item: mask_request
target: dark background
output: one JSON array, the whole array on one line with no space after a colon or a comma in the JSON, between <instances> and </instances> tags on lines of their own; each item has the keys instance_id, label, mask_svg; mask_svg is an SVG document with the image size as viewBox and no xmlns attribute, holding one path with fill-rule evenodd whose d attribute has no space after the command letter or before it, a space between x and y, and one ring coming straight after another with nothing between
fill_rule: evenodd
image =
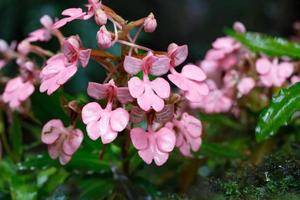
<instances>
[{"instance_id":1,"label":"dark background","mask_svg":"<svg viewBox=\"0 0 300 200\"><path fill-rule=\"evenodd\" d=\"M191 59L197 59L208 49L211 42L217 37L222 35L222 31L225 26L231 26L234 21L239 20L245 23L248 29L252 31L266 32L274 35L287 36L292 33L292 23L300 18L300 0L104 0L103 3L112 7L122 16L128 20L132 20L146 16L149 12L153 11L158 21L158 28L156 32L152 34L147 34L143 41L146 44L156 49L165 49L170 42L186 43L190 46ZM44 14L48 14L53 17L60 17L61 10L71 7L82 6L87 0L0 0L0 37L10 41L14 39L20 40L25 37L27 33L39 27L39 18ZM68 26L68 32L73 33L86 31L85 35L94 38L94 32L97 28L91 23L89 24L81 24L77 26ZM86 38L82 39L84 40L93 41Z\"/></svg>"},{"instance_id":2,"label":"dark background","mask_svg":"<svg viewBox=\"0 0 300 200\"><path fill-rule=\"evenodd\" d=\"M292 26L294 22L300 19L300 0L103 0L103 3L111 7L118 13L126 19L133 20L147 16L150 12L154 13L158 21L158 28L153 34L141 34L139 42L156 50L166 50L169 43L174 42L189 45L189 56L188 61L194 62L202 58L215 38L223 35L223 31L224 27L231 27L234 21L242 21L246 26L248 30L260 32L265 32L277 36L282 36L287 37L293 35L293 30ZM82 7L88 0L0 0L0 37L8 41L16 40L19 41L26 37L29 32L40 27L39 19L42 15L47 14L51 16L60 18L62 10L72 7ZM77 21L63 28L63 33L67 36L74 34L79 34L85 46L96 48L96 41L95 36L98 28L92 20L88 21ZM104 73L95 74L93 69L87 69L88 76L84 76L85 72L81 72L80 80L77 75L73 81L81 81L78 84L79 90L86 90L87 79L98 81L104 79ZM46 46L55 50L55 45L53 42Z\"/></svg>"}]
</instances>

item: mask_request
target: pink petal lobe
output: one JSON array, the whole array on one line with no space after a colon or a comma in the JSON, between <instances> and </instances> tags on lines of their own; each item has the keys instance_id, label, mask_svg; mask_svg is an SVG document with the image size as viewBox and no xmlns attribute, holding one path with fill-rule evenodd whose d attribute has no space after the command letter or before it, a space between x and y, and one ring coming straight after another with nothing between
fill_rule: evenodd
<instances>
[{"instance_id":1,"label":"pink petal lobe","mask_svg":"<svg viewBox=\"0 0 300 200\"><path fill-rule=\"evenodd\" d=\"M101 139L103 144L108 144L115 140L118 134L118 133L110 129L106 132L104 133L106 134L101 135Z\"/></svg>"},{"instance_id":2,"label":"pink petal lobe","mask_svg":"<svg viewBox=\"0 0 300 200\"><path fill-rule=\"evenodd\" d=\"M148 146L148 139L146 134L144 130L145 129L139 128L133 128L130 133L131 140L135 148L139 150L143 150L147 148Z\"/></svg>"},{"instance_id":3,"label":"pink petal lobe","mask_svg":"<svg viewBox=\"0 0 300 200\"><path fill-rule=\"evenodd\" d=\"M184 77L180 74L169 74L168 77L169 80L179 88L182 90L188 90L188 84L186 82Z\"/></svg>"},{"instance_id":4,"label":"pink petal lobe","mask_svg":"<svg viewBox=\"0 0 300 200\"><path fill-rule=\"evenodd\" d=\"M87 124L91 122L98 121L101 116L102 109L100 105L97 103L95 101L84 106L82 110L82 119L85 124Z\"/></svg>"},{"instance_id":5,"label":"pink petal lobe","mask_svg":"<svg viewBox=\"0 0 300 200\"><path fill-rule=\"evenodd\" d=\"M79 59L82 66L82 67L86 67L87 66L90 59L91 51L91 49L87 49L85 50L80 50L79 55Z\"/></svg>"},{"instance_id":6,"label":"pink petal lobe","mask_svg":"<svg viewBox=\"0 0 300 200\"><path fill-rule=\"evenodd\" d=\"M65 140L63 144L63 152L68 155L71 155L75 153L80 146L83 140L83 133L78 129L74 129L76 130L72 130L69 134L68 139Z\"/></svg>"},{"instance_id":7,"label":"pink petal lobe","mask_svg":"<svg viewBox=\"0 0 300 200\"><path fill-rule=\"evenodd\" d=\"M160 56L156 57L159 58L153 62L151 66L150 71L151 74L156 76L160 76L167 73L169 70L170 66L169 62L170 64L170 59L166 56Z\"/></svg>"},{"instance_id":8,"label":"pink petal lobe","mask_svg":"<svg viewBox=\"0 0 300 200\"><path fill-rule=\"evenodd\" d=\"M101 131L100 122L98 121L92 121L88 123L86 128L89 138L93 140L97 140L101 135Z\"/></svg>"},{"instance_id":9,"label":"pink petal lobe","mask_svg":"<svg viewBox=\"0 0 300 200\"><path fill-rule=\"evenodd\" d=\"M126 56L124 62L124 68L126 72L132 75L134 75L138 73L142 69L143 61L140 59L134 57L128 56Z\"/></svg>"},{"instance_id":10,"label":"pink petal lobe","mask_svg":"<svg viewBox=\"0 0 300 200\"><path fill-rule=\"evenodd\" d=\"M167 128L162 128L157 132L157 136L156 140L159 150L163 152L170 152L174 149L176 142L176 138L174 132Z\"/></svg>"},{"instance_id":11,"label":"pink petal lobe","mask_svg":"<svg viewBox=\"0 0 300 200\"><path fill-rule=\"evenodd\" d=\"M261 58L257 60L256 63L256 68L257 72L261 74L265 74L269 72L270 71L272 67L272 63L266 58Z\"/></svg>"},{"instance_id":12,"label":"pink petal lobe","mask_svg":"<svg viewBox=\"0 0 300 200\"><path fill-rule=\"evenodd\" d=\"M128 82L128 88L130 93L132 97L136 98L143 94L145 90L144 82L140 80L140 79L136 77L132 77Z\"/></svg>"},{"instance_id":13,"label":"pink petal lobe","mask_svg":"<svg viewBox=\"0 0 300 200\"><path fill-rule=\"evenodd\" d=\"M127 111L122 108L115 109L117 110L112 111L110 119L110 123L112 130L119 132L124 130L126 127L129 121L129 115Z\"/></svg>"},{"instance_id":14,"label":"pink petal lobe","mask_svg":"<svg viewBox=\"0 0 300 200\"><path fill-rule=\"evenodd\" d=\"M280 78L281 77L286 78L290 77L293 73L294 69L294 67L292 63L284 62L280 64L279 63L278 69Z\"/></svg>"},{"instance_id":15,"label":"pink petal lobe","mask_svg":"<svg viewBox=\"0 0 300 200\"><path fill-rule=\"evenodd\" d=\"M51 120L45 124L42 130L42 134L41 139L43 143L48 144L52 144L57 140L61 133L60 129L63 128L64 128L62 121L57 119L53 119L55 120Z\"/></svg>"},{"instance_id":16,"label":"pink petal lobe","mask_svg":"<svg viewBox=\"0 0 300 200\"><path fill-rule=\"evenodd\" d=\"M117 99L118 99L120 103L124 104L130 102L132 102L134 99L130 94L128 87L118 87L117 90Z\"/></svg>"},{"instance_id":17,"label":"pink petal lobe","mask_svg":"<svg viewBox=\"0 0 300 200\"><path fill-rule=\"evenodd\" d=\"M89 96L95 99L99 100L105 98L108 94L108 89L109 89L107 85L103 84L99 84L94 82L89 82L87 92Z\"/></svg>"},{"instance_id":18,"label":"pink petal lobe","mask_svg":"<svg viewBox=\"0 0 300 200\"><path fill-rule=\"evenodd\" d=\"M56 83L60 85L63 85L65 83L72 77L76 74L77 70L77 66L75 65L71 66L70 66L66 68L62 71L60 73L58 77L58 79Z\"/></svg>"},{"instance_id":19,"label":"pink petal lobe","mask_svg":"<svg viewBox=\"0 0 300 200\"><path fill-rule=\"evenodd\" d=\"M159 97L164 98L164 99L169 97L170 96L170 92L171 90L170 86L168 82L162 78L157 78L151 82L151 86L152 88Z\"/></svg>"},{"instance_id":20,"label":"pink petal lobe","mask_svg":"<svg viewBox=\"0 0 300 200\"><path fill-rule=\"evenodd\" d=\"M205 74L201 68L195 65L189 64L187 65L185 65L182 70L181 74L190 79L190 80L199 81L204 81L206 79L206 75Z\"/></svg>"}]
</instances>

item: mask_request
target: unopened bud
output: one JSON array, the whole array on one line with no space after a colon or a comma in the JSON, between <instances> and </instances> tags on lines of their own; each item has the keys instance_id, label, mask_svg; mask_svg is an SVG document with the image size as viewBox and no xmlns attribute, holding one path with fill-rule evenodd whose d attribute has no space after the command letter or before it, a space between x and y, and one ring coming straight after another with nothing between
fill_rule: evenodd
<instances>
[{"instance_id":1,"label":"unopened bud","mask_svg":"<svg viewBox=\"0 0 300 200\"><path fill-rule=\"evenodd\" d=\"M1 39L0 40L0 52L2 52L2 53L8 50L9 47L6 41Z\"/></svg>"},{"instance_id":2,"label":"unopened bud","mask_svg":"<svg viewBox=\"0 0 300 200\"><path fill-rule=\"evenodd\" d=\"M154 13L150 13L146 19L145 18L144 25L144 31L147 32L154 32L157 26L157 22L153 14Z\"/></svg>"},{"instance_id":3,"label":"unopened bud","mask_svg":"<svg viewBox=\"0 0 300 200\"><path fill-rule=\"evenodd\" d=\"M48 15L44 15L44 16L40 18L40 23L46 28L50 29L53 24L53 20Z\"/></svg>"},{"instance_id":4,"label":"unopened bud","mask_svg":"<svg viewBox=\"0 0 300 200\"><path fill-rule=\"evenodd\" d=\"M96 23L100 26L105 25L107 22L107 16L105 12L100 8L96 10L95 15L95 19Z\"/></svg>"},{"instance_id":5,"label":"unopened bud","mask_svg":"<svg viewBox=\"0 0 300 200\"><path fill-rule=\"evenodd\" d=\"M98 32L97 33L97 40L99 48L108 48L112 46L112 37L111 33L107 30L105 26L102 26Z\"/></svg>"},{"instance_id":6,"label":"unopened bud","mask_svg":"<svg viewBox=\"0 0 300 200\"><path fill-rule=\"evenodd\" d=\"M239 22L235 22L233 26L233 28L236 32L245 33L246 31L246 29L243 23Z\"/></svg>"},{"instance_id":7,"label":"unopened bud","mask_svg":"<svg viewBox=\"0 0 300 200\"><path fill-rule=\"evenodd\" d=\"M26 55L30 52L31 48L31 45L29 41L25 40L24 40L20 42L17 48L18 52L24 55Z\"/></svg>"}]
</instances>

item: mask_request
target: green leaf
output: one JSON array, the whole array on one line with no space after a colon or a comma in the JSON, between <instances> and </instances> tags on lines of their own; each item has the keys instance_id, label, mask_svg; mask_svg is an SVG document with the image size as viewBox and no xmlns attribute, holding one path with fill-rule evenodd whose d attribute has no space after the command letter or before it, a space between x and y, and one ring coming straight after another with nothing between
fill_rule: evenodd
<instances>
[{"instance_id":1,"label":"green leaf","mask_svg":"<svg viewBox=\"0 0 300 200\"><path fill-rule=\"evenodd\" d=\"M36 92L32 95L31 99L34 106L32 108L34 116L35 117L42 123L44 124L45 123L51 119L60 119L66 122L67 120L66 116L62 109L60 100L61 96L67 96L62 91L58 91L56 92L50 96L46 94L38 92Z\"/></svg>"},{"instance_id":2,"label":"green leaf","mask_svg":"<svg viewBox=\"0 0 300 200\"><path fill-rule=\"evenodd\" d=\"M85 178L87 179L82 179L79 184L80 192L79 200L80 199L84 200L95 199L104 199L111 195L114 187L114 185L112 181L112 179L102 178L88 178L90 179Z\"/></svg>"},{"instance_id":3,"label":"green leaf","mask_svg":"<svg viewBox=\"0 0 300 200\"><path fill-rule=\"evenodd\" d=\"M14 113L12 123L9 129L9 133L11 144L12 142L13 152L14 154L19 161L20 158L23 150L22 141L22 134L21 123L19 117L16 113Z\"/></svg>"},{"instance_id":4,"label":"green leaf","mask_svg":"<svg viewBox=\"0 0 300 200\"><path fill-rule=\"evenodd\" d=\"M39 193L42 191L48 195L53 192L53 191L64 183L66 179L69 175L64 169L65 168L58 168L52 167L45 170L39 172L39 173L37 176L37 182L39 189Z\"/></svg>"},{"instance_id":5,"label":"green leaf","mask_svg":"<svg viewBox=\"0 0 300 200\"><path fill-rule=\"evenodd\" d=\"M105 172L110 171L110 165L107 161L101 160L99 158L99 154L97 154L81 150L81 151L76 152L72 157L71 161L65 166L68 168L77 169L88 170L92 170L96 172Z\"/></svg>"},{"instance_id":6,"label":"green leaf","mask_svg":"<svg viewBox=\"0 0 300 200\"><path fill-rule=\"evenodd\" d=\"M255 130L256 136L256 141L262 141L276 134L278 130L281 126L287 125L287 124L294 113L300 109L300 84L296 84L287 89L282 89L277 96L273 97L269 107L264 110L259 116L258 123Z\"/></svg>"},{"instance_id":7,"label":"green leaf","mask_svg":"<svg viewBox=\"0 0 300 200\"><path fill-rule=\"evenodd\" d=\"M199 152L195 154L203 154L207 156L211 156L225 158L241 158L245 156L240 152L234 149L229 147L222 144L212 143L203 142L199 151Z\"/></svg>"},{"instance_id":8,"label":"green leaf","mask_svg":"<svg viewBox=\"0 0 300 200\"><path fill-rule=\"evenodd\" d=\"M294 43L282 38L269 36L264 34L250 32L244 33L240 33L236 32L231 29L225 29L225 33L230 36L232 37L250 49L254 52L259 53L264 53L270 56L288 56L294 58L300 58L300 44Z\"/></svg>"},{"instance_id":9,"label":"green leaf","mask_svg":"<svg viewBox=\"0 0 300 200\"><path fill-rule=\"evenodd\" d=\"M238 123L234 120L230 118L230 117L223 114L200 114L199 117L201 120L209 123L217 123L233 129L238 130L242 130L245 128L239 123Z\"/></svg>"},{"instance_id":10,"label":"green leaf","mask_svg":"<svg viewBox=\"0 0 300 200\"><path fill-rule=\"evenodd\" d=\"M13 200L32 200L37 199L37 188L35 180L34 181L35 176L33 176L29 174L30 175L21 175L13 176L11 182L11 195Z\"/></svg>"}]
</instances>

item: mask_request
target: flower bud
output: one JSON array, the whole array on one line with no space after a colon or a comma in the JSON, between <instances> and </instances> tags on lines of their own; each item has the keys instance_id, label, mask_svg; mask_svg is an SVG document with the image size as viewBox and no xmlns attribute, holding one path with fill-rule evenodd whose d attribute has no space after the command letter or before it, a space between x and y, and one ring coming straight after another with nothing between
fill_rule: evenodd
<instances>
[{"instance_id":1,"label":"flower bud","mask_svg":"<svg viewBox=\"0 0 300 200\"><path fill-rule=\"evenodd\" d=\"M157 26L157 22L153 14L154 13L150 13L146 19L145 18L144 25L144 31L146 32L150 32L148 33L154 32Z\"/></svg>"},{"instance_id":2,"label":"flower bud","mask_svg":"<svg viewBox=\"0 0 300 200\"><path fill-rule=\"evenodd\" d=\"M97 33L97 40L99 48L108 48L112 46L112 39L113 41L111 33L107 30L105 26L104 27L103 25Z\"/></svg>"},{"instance_id":3,"label":"flower bud","mask_svg":"<svg viewBox=\"0 0 300 200\"><path fill-rule=\"evenodd\" d=\"M105 25L107 22L107 16L105 12L100 8L101 9L97 9L95 13L95 19L96 23L100 26Z\"/></svg>"},{"instance_id":4,"label":"flower bud","mask_svg":"<svg viewBox=\"0 0 300 200\"><path fill-rule=\"evenodd\" d=\"M47 15L44 15L44 16L40 18L40 23L46 28L50 29L53 24L53 20Z\"/></svg>"},{"instance_id":5,"label":"flower bud","mask_svg":"<svg viewBox=\"0 0 300 200\"><path fill-rule=\"evenodd\" d=\"M239 22L235 22L233 26L233 29L237 32L241 33L245 33L246 31L246 29L243 23Z\"/></svg>"},{"instance_id":6,"label":"flower bud","mask_svg":"<svg viewBox=\"0 0 300 200\"><path fill-rule=\"evenodd\" d=\"M26 55L30 52L31 48L31 45L29 41L25 40L24 40L20 42L17 48L18 52L19 52L24 55Z\"/></svg>"},{"instance_id":7,"label":"flower bud","mask_svg":"<svg viewBox=\"0 0 300 200\"><path fill-rule=\"evenodd\" d=\"M8 50L9 47L6 41L1 39L0 40L0 52L2 52L2 53Z\"/></svg>"}]
</instances>

